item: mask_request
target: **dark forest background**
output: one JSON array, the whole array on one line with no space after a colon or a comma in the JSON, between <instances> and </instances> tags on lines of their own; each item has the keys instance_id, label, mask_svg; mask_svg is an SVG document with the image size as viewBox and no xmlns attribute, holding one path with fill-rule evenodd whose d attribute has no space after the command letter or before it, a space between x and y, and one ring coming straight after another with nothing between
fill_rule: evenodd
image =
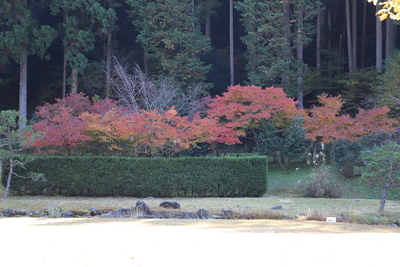
<instances>
[{"instance_id":1,"label":"dark forest background","mask_svg":"<svg viewBox=\"0 0 400 267\"><path fill-rule=\"evenodd\" d=\"M195 84L203 84L203 96L221 94L232 84L254 84L260 86L282 86L289 95L297 99L302 98L305 108L316 102L316 96L324 92L333 95L341 94L346 103L345 112L351 112L359 107L366 108L376 104L377 95L382 94L382 83L390 58L395 60L400 36L396 35L397 23L389 20L381 22L375 17L376 7L364 0L327 0L321 1L299 0L278 1L238 0L233 1L233 39L230 39L230 0L154 0L150 1L134 0L35 0L5 0L0 8L0 109L18 109L21 75L19 50L27 45L27 103L28 117L31 118L36 106L63 96L72 90L75 82L76 90L93 97L115 97L107 82L107 62L112 55L125 65L136 63L149 75L162 76L173 76L182 88L190 88ZM29 45L48 36L50 41ZM21 34L17 26L25 27ZM231 72L230 59L235 71ZM77 74L77 80L73 77L75 69ZM49 25L47 32L43 25ZM63 75L66 79L63 86Z\"/></svg>"}]
</instances>

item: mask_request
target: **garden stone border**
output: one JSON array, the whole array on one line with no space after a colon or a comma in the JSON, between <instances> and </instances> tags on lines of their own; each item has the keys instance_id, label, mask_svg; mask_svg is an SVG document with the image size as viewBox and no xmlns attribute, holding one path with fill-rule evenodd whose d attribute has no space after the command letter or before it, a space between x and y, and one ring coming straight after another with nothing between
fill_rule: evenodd
<instances>
[{"instance_id":1,"label":"garden stone border","mask_svg":"<svg viewBox=\"0 0 400 267\"><path fill-rule=\"evenodd\" d=\"M62 208L57 205L50 205L46 207L41 211L30 211L23 209L14 209L8 208L0 213L0 218L19 217L28 217L51 218L81 218L88 217L111 218L127 218L150 219L201 219L224 218L224 216L210 216L209 212L204 209L199 209L196 213L192 212L170 213L163 213L151 210L144 201L138 200L136 205L129 208L122 208L115 211L105 210L101 210L97 208L90 208L86 211L78 211L62 210ZM180 208L180 204L173 201L174 209Z\"/></svg>"}]
</instances>

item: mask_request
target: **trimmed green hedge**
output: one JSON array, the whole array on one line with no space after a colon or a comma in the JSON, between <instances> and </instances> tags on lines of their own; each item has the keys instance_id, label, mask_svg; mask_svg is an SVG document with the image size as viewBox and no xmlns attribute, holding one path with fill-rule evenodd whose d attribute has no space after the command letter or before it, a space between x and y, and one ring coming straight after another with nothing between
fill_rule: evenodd
<instances>
[{"instance_id":1,"label":"trimmed green hedge","mask_svg":"<svg viewBox=\"0 0 400 267\"><path fill-rule=\"evenodd\" d=\"M190 196L195 197L260 197L267 191L267 175L268 163L266 157L242 157L238 158L228 157L221 158L213 157L155 158L100 157L49 157L41 156L26 164L26 169L17 168L16 173L27 177L29 172L43 173L45 180L36 182L31 179L25 179L14 177L11 184L11 190L20 194L43 195L90 196L99 196L166 197ZM3 170L2 182L5 186L7 170Z\"/></svg>"}]
</instances>

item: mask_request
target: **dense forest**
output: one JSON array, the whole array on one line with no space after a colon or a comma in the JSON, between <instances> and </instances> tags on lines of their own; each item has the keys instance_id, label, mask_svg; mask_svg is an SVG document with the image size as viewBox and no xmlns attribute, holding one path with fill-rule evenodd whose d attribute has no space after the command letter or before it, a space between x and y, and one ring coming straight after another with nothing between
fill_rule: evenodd
<instances>
[{"instance_id":1,"label":"dense forest","mask_svg":"<svg viewBox=\"0 0 400 267\"><path fill-rule=\"evenodd\" d=\"M156 80L163 78L181 89L182 93L188 95L195 91L197 95L218 95L226 91L229 85L249 85L282 87L288 95L295 98L300 106L308 107L317 102L317 96L323 93L330 95L341 95L345 103L344 110L350 114L360 108L373 108L384 90L382 81L396 82L396 64L397 24L392 20L381 21L375 16L376 7L365 0L298 0L276 1L254 0L63 0L2 0L0 6L0 110L21 109L32 119L37 106L64 97L70 92L84 92L87 96L100 98L109 97L117 99L121 97L120 86L126 74L144 75Z\"/></svg>"}]
</instances>

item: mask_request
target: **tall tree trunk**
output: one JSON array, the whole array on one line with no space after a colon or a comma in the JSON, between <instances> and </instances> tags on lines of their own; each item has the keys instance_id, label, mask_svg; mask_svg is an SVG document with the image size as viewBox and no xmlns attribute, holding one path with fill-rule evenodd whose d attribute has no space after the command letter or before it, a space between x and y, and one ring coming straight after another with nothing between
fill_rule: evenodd
<instances>
[{"instance_id":1,"label":"tall tree trunk","mask_svg":"<svg viewBox=\"0 0 400 267\"><path fill-rule=\"evenodd\" d=\"M356 71L357 69L357 1L359 0L353 0L352 4L352 33L351 31L352 37L352 51L353 67L353 71Z\"/></svg>"},{"instance_id":2,"label":"tall tree trunk","mask_svg":"<svg viewBox=\"0 0 400 267\"><path fill-rule=\"evenodd\" d=\"M62 98L65 98L66 96L67 80L67 62L66 51L64 48L63 68L63 77L62 94Z\"/></svg>"},{"instance_id":3,"label":"tall tree trunk","mask_svg":"<svg viewBox=\"0 0 400 267\"><path fill-rule=\"evenodd\" d=\"M111 92L110 93L111 79L110 81L111 73L111 51L112 33L110 29L109 32L107 34L107 41L106 64L106 87L105 96L108 97L109 97Z\"/></svg>"},{"instance_id":4,"label":"tall tree trunk","mask_svg":"<svg viewBox=\"0 0 400 267\"><path fill-rule=\"evenodd\" d=\"M233 0L229 0L229 28L230 52L230 85L234 85L234 50L233 31Z\"/></svg>"},{"instance_id":5,"label":"tall tree trunk","mask_svg":"<svg viewBox=\"0 0 400 267\"><path fill-rule=\"evenodd\" d=\"M207 11L205 19L205 36L210 39L211 39L211 16Z\"/></svg>"},{"instance_id":6,"label":"tall tree trunk","mask_svg":"<svg viewBox=\"0 0 400 267\"><path fill-rule=\"evenodd\" d=\"M363 68L364 68L365 64L365 50L366 32L366 18L367 14L366 13L367 1L363 1L363 5L362 28L361 47L361 58L360 67Z\"/></svg>"},{"instance_id":7,"label":"tall tree trunk","mask_svg":"<svg viewBox=\"0 0 400 267\"><path fill-rule=\"evenodd\" d=\"M284 41L283 48L283 58L285 66L286 72L287 73L283 73L282 78L282 83L284 87L285 87L290 84L290 77L288 74L290 70L290 68L289 70L291 58L290 43L291 36L290 27L290 10L289 3L285 2L283 4L283 12L284 16L283 27L283 37Z\"/></svg>"},{"instance_id":8,"label":"tall tree trunk","mask_svg":"<svg viewBox=\"0 0 400 267\"><path fill-rule=\"evenodd\" d=\"M385 58L386 60L390 59L393 53L395 36L396 32L396 26L391 19L386 19L386 49Z\"/></svg>"},{"instance_id":9,"label":"tall tree trunk","mask_svg":"<svg viewBox=\"0 0 400 267\"><path fill-rule=\"evenodd\" d=\"M10 190L11 182L13 174L14 163L13 158L12 148L11 147L9 151L11 152L9 156L9 163L8 161L9 167L9 171L7 179L6 186L3 196L3 199L7 199Z\"/></svg>"},{"instance_id":10,"label":"tall tree trunk","mask_svg":"<svg viewBox=\"0 0 400 267\"><path fill-rule=\"evenodd\" d=\"M63 76L62 93L62 98L64 98L66 97L67 85L67 51L66 46L64 46L64 50L63 65ZM68 15L67 10L64 9L63 12L63 19L65 25L67 18Z\"/></svg>"},{"instance_id":11,"label":"tall tree trunk","mask_svg":"<svg viewBox=\"0 0 400 267\"><path fill-rule=\"evenodd\" d=\"M353 73L354 69L353 62L354 64L353 57L353 52L352 39L351 26L350 7L349 0L345 0L346 20L346 24L347 40L348 60L349 69L349 73Z\"/></svg>"},{"instance_id":12,"label":"tall tree trunk","mask_svg":"<svg viewBox=\"0 0 400 267\"><path fill-rule=\"evenodd\" d=\"M302 39L303 39L303 30L304 32L303 25L303 12L302 10L298 13L302 13L299 16L298 20L297 33L297 47L296 51L297 63L297 79L298 101L298 108L302 109L303 107L303 100L304 96L303 87L303 78L304 74L303 67L303 53L304 47Z\"/></svg>"},{"instance_id":13,"label":"tall tree trunk","mask_svg":"<svg viewBox=\"0 0 400 267\"><path fill-rule=\"evenodd\" d=\"M318 76L320 76L321 62L321 30L322 26L323 12L320 11L321 9L320 5L318 5L317 25L316 31L316 67L318 74Z\"/></svg>"},{"instance_id":14,"label":"tall tree trunk","mask_svg":"<svg viewBox=\"0 0 400 267\"><path fill-rule=\"evenodd\" d=\"M377 72L381 72L382 71L383 63L383 43L382 28L382 24L383 24L378 15L375 16L376 20L376 66Z\"/></svg>"},{"instance_id":15,"label":"tall tree trunk","mask_svg":"<svg viewBox=\"0 0 400 267\"><path fill-rule=\"evenodd\" d=\"M20 121L19 126L20 130L26 126L27 112L27 46L28 45L24 44L21 49L20 64L20 78L19 99L19 117L24 119Z\"/></svg>"},{"instance_id":16,"label":"tall tree trunk","mask_svg":"<svg viewBox=\"0 0 400 267\"><path fill-rule=\"evenodd\" d=\"M71 93L74 94L78 93L78 70L76 69L72 69L71 76L72 80L71 89Z\"/></svg>"},{"instance_id":17,"label":"tall tree trunk","mask_svg":"<svg viewBox=\"0 0 400 267\"><path fill-rule=\"evenodd\" d=\"M328 30L327 39L326 48L329 50L333 49L332 48L332 28L332 17L331 10L327 10L327 24ZM331 78L332 78L333 74L332 68L330 66L328 69L328 77ZM341 44L341 42L338 43ZM339 48L340 50L340 47Z\"/></svg>"},{"instance_id":18,"label":"tall tree trunk","mask_svg":"<svg viewBox=\"0 0 400 267\"><path fill-rule=\"evenodd\" d=\"M143 65L145 70L147 70L149 66L148 54L148 50L145 48L143 48Z\"/></svg>"},{"instance_id":19,"label":"tall tree trunk","mask_svg":"<svg viewBox=\"0 0 400 267\"><path fill-rule=\"evenodd\" d=\"M384 210L384 208L386 201L387 189L388 188L384 187L382 189L382 195L379 197L381 198L380 202L380 206L379 210L382 211Z\"/></svg>"},{"instance_id":20,"label":"tall tree trunk","mask_svg":"<svg viewBox=\"0 0 400 267\"><path fill-rule=\"evenodd\" d=\"M197 17L195 15L195 0L192 0L191 5L192 11L191 9L193 17ZM194 19L192 23L192 28L193 30L196 29L196 23Z\"/></svg>"}]
</instances>

